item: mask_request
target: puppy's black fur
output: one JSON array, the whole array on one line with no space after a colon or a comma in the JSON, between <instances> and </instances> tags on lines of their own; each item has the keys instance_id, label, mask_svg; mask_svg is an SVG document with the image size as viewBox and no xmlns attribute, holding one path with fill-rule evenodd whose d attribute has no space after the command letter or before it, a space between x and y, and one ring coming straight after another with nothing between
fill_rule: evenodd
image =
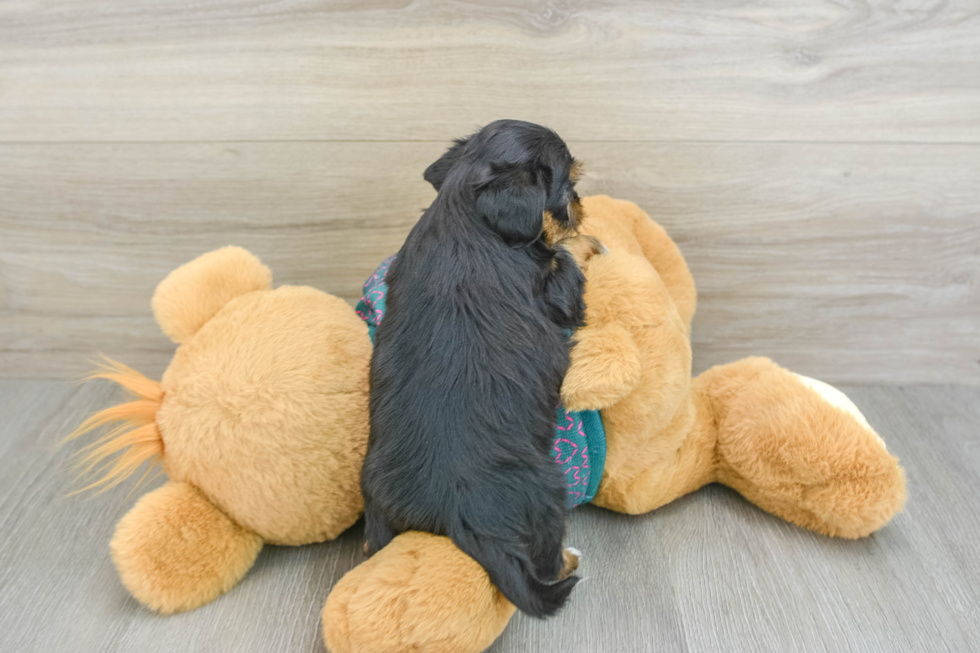
<instances>
[{"instance_id":1,"label":"puppy's black fur","mask_svg":"<svg viewBox=\"0 0 980 653\"><path fill-rule=\"evenodd\" d=\"M376 553L401 531L419 530L448 535L460 549L481 563L498 589L522 611L542 618L561 608L579 578L573 576L560 581L566 502L565 480L551 453L559 392L570 358L565 330L579 327L584 320L583 275L567 250L550 246L543 234L543 214L547 211L558 226L573 232L580 208L570 175L574 160L556 133L535 124L509 120L495 122L456 144L426 170L425 177L440 192L413 229L387 274L386 313L377 331L371 367L370 437L362 474L368 554Z\"/></svg>"}]
</instances>

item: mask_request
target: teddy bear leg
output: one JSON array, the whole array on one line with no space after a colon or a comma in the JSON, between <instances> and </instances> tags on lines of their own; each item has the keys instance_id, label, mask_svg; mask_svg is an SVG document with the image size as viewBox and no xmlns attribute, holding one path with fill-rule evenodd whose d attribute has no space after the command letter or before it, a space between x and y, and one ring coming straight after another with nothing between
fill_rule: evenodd
<instances>
[{"instance_id":1,"label":"teddy bear leg","mask_svg":"<svg viewBox=\"0 0 980 653\"><path fill-rule=\"evenodd\" d=\"M322 613L323 637L327 649L333 653L398 653L404 651L425 651L429 653L474 653L484 650L501 634L516 608L495 588L480 565L457 548L449 538L418 532L408 532L400 535L382 550L344 576L330 592Z\"/></svg>"},{"instance_id":2,"label":"teddy bear leg","mask_svg":"<svg viewBox=\"0 0 980 653\"><path fill-rule=\"evenodd\" d=\"M134 597L149 608L165 614L190 610L206 604L238 583L253 564L263 545L262 539L231 521L193 486L187 483L171 481L142 497L118 523L111 545L112 555L122 582Z\"/></svg>"},{"instance_id":3,"label":"teddy bear leg","mask_svg":"<svg viewBox=\"0 0 980 653\"><path fill-rule=\"evenodd\" d=\"M850 538L864 537L886 525L903 506L906 498L905 475L897 460L887 452L883 442L845 396L824 383L809 382L763 358L751 358L710 369L698 377L695 387L715 413L717 432L715 479L733 488L760 507L795 524L826 535Z\"/></svg>"}]
</instances>

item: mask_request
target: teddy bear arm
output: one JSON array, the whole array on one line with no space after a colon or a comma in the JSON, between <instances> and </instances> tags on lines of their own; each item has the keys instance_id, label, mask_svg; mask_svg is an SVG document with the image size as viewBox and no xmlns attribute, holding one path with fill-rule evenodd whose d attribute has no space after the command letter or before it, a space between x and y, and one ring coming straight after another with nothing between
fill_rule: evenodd
<instances>
[{"instance_id":1,"label":"teddy bear arm","mask_svg":"<svg viewBox=\"0 0 980 653\"><path fill-rule=\"evenodd\" d=\"M236 585L252 566L263 545L262 538L236 524L221 512L196 488L188 483L171 481L141 498L136 504L118 523L111 545L112 556L122 581L131 594L147 607L165 614L190 610L202 606Z\"/></svg>"},{"instance_id":2,"label":"teddy bear arm","mask_svg":"<svg viewBox=\"0 0 980 653\"><path fill-rule=\"evenodd\" d=\"M581 328L576 334L570 356L570 364L561 389L562 402L569 411L600 410L615 404L634 390L640 381L641 369L639 351L628 330L617 322Z\"/></svg>"},{"instance_id":3,"label":"teddy bear arm","mask_svg":"<svg viewBox=\"0 0 980 653\"><path fill-rule=\"evenodd\" d=\"M420 532L407 532L398 536L382 550L344 576L332 590L323 609L322 620L324 642L331 653L394 653L402 651L425 651L431 653L476 653L485 649L500 635L516 609L494 586L481 566L456 547L449 538Z\"/></svg>"}]
</instances>

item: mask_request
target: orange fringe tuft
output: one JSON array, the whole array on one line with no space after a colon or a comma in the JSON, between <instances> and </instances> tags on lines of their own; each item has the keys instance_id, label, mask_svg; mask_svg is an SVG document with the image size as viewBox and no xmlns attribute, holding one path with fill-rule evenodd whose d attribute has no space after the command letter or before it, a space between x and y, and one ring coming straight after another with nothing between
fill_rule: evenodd
<instances>
[{"instance_id":1,"label":"orange fringe tuft","mask_svg":"<svg viewBox=\"0 0 980 653\"><path fill-rule=\"evenodd\" d=\"M159 461L163 454L164 444L155 419L162 402L164 394L161 384L122 364L106 358L106 363L84 380L105 379L116 383L137 397L133 401L110 407L96 413L87 419L66 438L64 442L76 439L102 426L116 422L123 422L75 454L79 459L74 467L80 471L79 478L93 474L100 477L72 495L98 487L100 493L114 487L132 475L147 460L152 461L148 473ZM140 482L147 477L145 473Z\"/></svg>"}]
</instances>

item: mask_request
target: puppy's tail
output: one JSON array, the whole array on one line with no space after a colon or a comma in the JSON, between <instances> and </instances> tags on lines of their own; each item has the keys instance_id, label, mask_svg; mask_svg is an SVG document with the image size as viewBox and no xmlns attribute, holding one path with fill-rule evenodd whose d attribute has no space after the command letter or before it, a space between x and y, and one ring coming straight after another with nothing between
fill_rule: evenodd
<instances>
[{"instance_id":1,"label":"puppy's tail","mask_svg":"<svg viewBox=\"0 0 980 653\"><path fill-rule=\"evenodd\" d=\"M524 613L537 618L543 618L555 614L565 603L580 578L573 576L554 582L541 581L533 572L534 565L524 552L521 543L516 540L509 546L495 538L492 543L465 529L459 529L466 532L455 534L452 538L459 548L476 560L487 572L491 581L503 595Z\"/></svg>"}]
</instances>

